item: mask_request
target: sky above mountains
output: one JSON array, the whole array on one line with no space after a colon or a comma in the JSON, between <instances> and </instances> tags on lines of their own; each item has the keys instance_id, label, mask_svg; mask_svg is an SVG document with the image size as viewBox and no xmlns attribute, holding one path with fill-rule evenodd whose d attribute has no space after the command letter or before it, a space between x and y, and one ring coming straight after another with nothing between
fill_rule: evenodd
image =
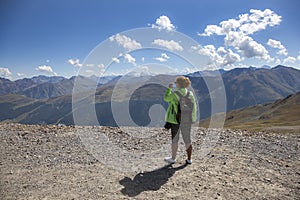
<instances>
[{"instance_id":1,"label":"sky above mountains","mask_svg":"<svg viewBox=\"0 0 300 200\"><path fill-rule=\"evenodd\" d=\"M236 67L260 66L265 65L275 66L281 64L300 69L300 35L298 4L297 0L287 0L283 1L273 0L266 1L256 0L249 1L231 0L226 1L212 0L167 0L161 1L155 0L149 1L127 0L105 0L101 1L91 0L84 1L68 0L60 1L56 0L48 1L30 0L26 1L8 0L1 0L0 5L0 77L16 79L42 74L47 75L57 75L69 77L76 74L84 67L94 67L94 70L86 69L85 72L92 75L111 74L125 74L136 68L147 73L152 69L149 65L163 66L175 73L187 73L197 70L181 56L189 53L204 57L206 61L200 64L202 69L216 69L220 68L229 69ZM109 53L114 46L125 49L116 56L112 56L104 50L97 53L97 57L106 57L110 62L87 62L92 50L103 43L103 40L112 46L106 46ZM145 48L146 37L151 38L150 31L142 37L138 34L133 34L132 30L144 27L157 30L159 34L150 41L151 48ZM182 35L198 44L188 46L184 38L173 37L175 32ZM170 38L160 36L163 32L169 34ZM130 30L132 34L126 33ZM105 70L109 66L109 70Z\"/></svg>"}]
</instances>

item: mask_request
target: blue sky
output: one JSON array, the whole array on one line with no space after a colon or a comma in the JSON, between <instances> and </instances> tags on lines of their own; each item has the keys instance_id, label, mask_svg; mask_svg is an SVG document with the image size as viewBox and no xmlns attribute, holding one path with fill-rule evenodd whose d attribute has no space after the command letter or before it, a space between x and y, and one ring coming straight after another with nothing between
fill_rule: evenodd
<instances>
[{"instance_id":1,"label":"blue sky","mask_svg":"<svg viewBox=\"0 0 300 200\"><path fill-rule=\"evenodd\" d=\"M183 33L197 42L200 46L194 46L193 50L200 55L204 55L211 59L211 63L207 63L207 69L223 68L228 69L239 67L268 65L273 66L280 64L300 68L300 45L299 37L300 33L298 4L297 0L270 0L266 1L256 0L247 1L235 0L222 1L218 0L153 0L149 1L135 0L88 0L84 1L68 0L30 0L26 1L8 0L1 0L0 5L0 76L12 79L17 79L41 74L48 75L59 75L69 77L76 74L83 62L94 48L102 42L121 32L142 27L150 27ZM120 59L120 63L113 62L111 69L116 65L112 73L119 74L130 72L130 65L136 66L141 65L145 66L148 62L174 66L174 70L181 73L192 71L191 67L178 60L171 51L164 51L158 52L158 50L142 54L137 52L130 53L126 58ZM134 37L130 40L139 43Z\"/></svg>"}]
</instances>

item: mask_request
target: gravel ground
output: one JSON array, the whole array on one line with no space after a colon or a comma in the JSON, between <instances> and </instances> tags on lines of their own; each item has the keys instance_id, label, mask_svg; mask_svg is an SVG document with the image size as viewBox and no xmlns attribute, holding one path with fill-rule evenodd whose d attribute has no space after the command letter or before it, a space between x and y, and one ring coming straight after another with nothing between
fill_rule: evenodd
<instances>
[{"instance_id":1,"label":"gravel ground","mask_svg":"<svg viewBox=\"0 0 300 200\"><path fill-rule=\"evenodd\" d=\"M140 155L144 152L159 150L166 151L161 147L169 144L170 136L168 132L158 128L135 127L137 128L86 127L27 125L13 124L0 124L0 199L156 199L300 199L300 133L281 133L268 131L260 132L252 132L237 130L215 130L218 134L218 139L213 149L205 156L201 155L206 140L211 140L208 136L211 130L198 128L193 138L194 150L192 165L184 165L184 148L179 153L177 163L172 166L165 165L160 153L153 154L157 156L157 161L146 157L123 159L121 165L124 169L115 169L105 161L114 161L114 151L106 157L100 158L88 151L89 147L84 143L78 129L82 132L90 131L104 135L115 145L124 151ZM145 168L141 167L127 171L133 162L144 163L152 163ZM139 134L146 134L147 138L135 137ZM97 142L97 137L91 139Z\"/></svg>"}]
</instances>

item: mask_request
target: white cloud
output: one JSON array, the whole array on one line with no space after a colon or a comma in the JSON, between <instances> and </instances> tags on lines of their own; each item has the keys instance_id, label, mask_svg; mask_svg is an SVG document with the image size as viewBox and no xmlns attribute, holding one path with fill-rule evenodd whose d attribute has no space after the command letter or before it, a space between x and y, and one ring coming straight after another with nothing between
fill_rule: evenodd
<instances>
[{"instance_id":1,"label":"white cloud","mask_svg":"<svg viewBox=\"0 0 300 200\"><path fill-rule=\"evenodd\" d=\"M124 58L126 62L133 64L135 66L136 65L135 61L136 63L136 59L129 54L127 52L125 55L124 53Z\"/></svg>"},{"instance_id":2,"label":"white cloud","mask_svg":"<svg viewBox=\"0 0 300 200\"><path fill-rule=\"evenodd\" d=\"M176 51L175 50L179 51L183 51L183 47L177 42L176 42L173 40L168 41L168 40L157 39L155 40L154 40L152 44L158 45L159 46L164 47L172 51Z\"/></svg>"},{"instance_id":3,"label":"white cloud","mask_svg":"<svg viewBox=\"0 0 300 200\"><path fill-rule=\"evenodd\" d=\"M184 68L181 72L183 74L188 74L193 73L199 70L194 68L189 68L188 67Z\"/></svg>"},{"instance_id":4,"label":"white cloud","mask_svg":"<svg viewBox=\"0 0 300 200\"><path fill-rule=\"evenodd\" d=\"M97 67L99 71L99 73L100 75L104 73L105 71L105 65L103 64L98 64ZM97 74L98 74L98 73L97 72Z\"/></svg>"},{"instance_id":5,"label":"white cloud","mask_svg":"<svg viewBox=\"0 0 300 200\"><path fill-rule=\"evenodd\" d=\"M219 25L207 25L207 26L202 34L198 34L201 36L211 36L212 34L221 35L225 35L232 31L234 32L238 32L245 35L249 35L254 33L265 29L269 26L272 27L280 24L281 20L281 16L280 16L273 11L269 9L265 9L264 11L252 9L251 8L250 13L241 14L237 19L230 19L220 22Z\"/></svg>"},{"instance_id":6,"label":"white cloud","mask_svg":"<svg viewBox=\"0 0 300 200\"><path fill-rule=\"evenodd\" d=\"M137 77L143 76L147 76L154 75L154 73L150 71L148 66L142 65L144 66L139 66L135 68L132 70L126 69L125 72L126 75Z\"/></svg>"},{"instance_id":7,"label":"white cloud","mask_svg":"<svg viewBox=\"0 0 300 200\"><path fill-rule=\"evenodd\" d=\"M130 51L137 49L142 48L142 45L138 42L133 39L131 39L131 38L124 35L118 34L115 35L110 37L109 39L111 42L115 41L124 48Z\"/></svg>"},{"instance_id":8,"label":"white cloud","mask_svg":"<svg viewBox=\"0 0 300 200\"><path fill-rule=\"evenodd\" d=\"M161 56L161 57L166 59L170 59L170 58L166 53L162 53Z\"/></svg>"},{"instance_id":9,"label":"white cloud","mask_svg":"<svg viewBox=\"0 0 300 200\"><path fill-rule=\"evenodd\" d=\"M22 77L26 75L23 73L17 73L18 78L19 77Z\"/></svg>"},{"instance_id":10,"label":"white cloud","mask_svg":"<svg viewBox=\"0 0 300 200\"><path fill-rule=\"evenodd\" d=\"M222 56L226 55L227 51L224 47L220 47L217 49L217 53L220 53L218 54Z\"/></svg>"},{"instance_id":11,"label":"white cloud","mask_svg":"<svg viewBox=\"0 0 300 200\"><path fill-rule=\"evenodd\" d=\"M297 58L300 62L300 52L299 50L299 54Z\"/></svg>"},{"instance_id":12,"label":"white cloud","mask_svg":"<svg viewBox=\"0 0 300 200\"><path fill-rule=\"evenodd\" d=\"M287 56L288 54L287 49L282 49L278 51L277 54L282 55L283 55Z\"/></svg>"},{"instance_id":13,"label":"white cloud","mask_svg":"<svg viewBox=\"0 0 300 200\"><path fill-rule=\"evenodd\" d=\"M175 26L173 25L168 17L164 15L163 15L158 18L156 20L155 24L152 24L151 26L152 28L156 28L160 30L165 30L172 31L176 30Z\"/></svg>"},{"instance_id":14,"label":"white cloud","mask_svg":"<svg viewBox=\"0 0 300 200\"><path fill-rule=\"evenodd\" d=\"M114 57L113 56L112 61L116 63L120 63L120 60L118 58Z\"/></svg>"},{"instance_id":15,"label":"white cloud","mask_svg":"<svg viewBox=\"0 0 300 200\"><path fill-rule=\"evenodd\" d=\"M224 39L225 43L225 45L234 47L236 49L242 53L246 58L256 57L260 58L264 60L271 60L271 57L270 57L268 52L264 46L255 41L249 36L241 34L237 32L231 32L227 34Z\"/></svg>"},{"instance_id":16,"label":"white cloud","mask_svg":"<svg viewBox=\"0 0 300 200\"><path fill-rule=\"evenodd\" d=\"M285 48L281 43L281 42L276 40L270 39L269 39L267 43L267 44L273 48L281 49Z\"/></svg>"},{"instance_id":17,"label":"white cloud","mask_svg":"<svg viewBox=\"0 0 300 200\"><path fill-rule=\"evenodd\" d=\"M43 65L39 66L35 69L38 71L43 72L47 74L57 76L57 73L52 70L51 66Z\"/></svg>"},{"instance_id":18,"label":"white cloud","mask_svg":"<svg viewBox=\"0 0 300 200\"><path fill-rule=\"evenodd\" d=\"M157 57L153 59L157 60L161 62L165 62L169 59L171 58L165 53L162 53L160 57Z\"/></svg>"},{"instance_id":19,"label":"white cloud","mask_svg":"<svg viewBox=\"0 0 300 200\"><path fill-rule=\"evenodd\" d=\"M161 62L166 62L168 60L161 57L156 57L153 59Z\"/></svg>"},{"instance_id":20,"label":"white cloud","mask_svg":"<svg viewBox=\"0 0 300 200\"><path fill-rule=\"evenodd\" d=\"M281 64L281 61L278 57L275 61L275 65L277 65Z\"/></svg>"},{"instance_id":21,"label":"white cloud","mask_svg":"<svg viewBox=\"0 0 300 200\"><path fill-rule=\"evenodd\" d=\"M11 78L12 74L8 68L4 68L0 67L0 77L9 78Z\"/></svg>"},{"instance_id":22,"label":"white cloud","mask_svg":"<svg viewBox=\"0 0 300 200\"><path fill-rule=\"evenodd\" d=\"M105 69L105 65L103 64L99 64L97 65L98 69L103 70L101 69Z\"/></svg>"},{"instance_id":23,"label":"white cloud","mask_svg":"<svg viewBox=\"0 0 300 200\"><path fill-rule=\"evenodd\" d=\"M222 28L216 25L207 25L207 26L204 31L204 33L198 33L199 36L210 36L214 34L218 35L222 35L224 34Z\"/></svg>"},{"instance_id":24,"label":"white cloud","mask_svg":"<svg viewBox=\"0 0 300 200\"><path fill-rule=\"evenodd\" d=\"M77 59L69 59L68 62L69 64L77 67L82 67L82 65L79 60L80 59L75 58Z\"/></svg>"},{"instance_id":25,"label":"white cloud","mask_svg":"<svg viewBox=\"0 0 300 200\"><path fill-rule=\"evenodd\" d=\"M210 60L211 61L207 64L210 65L215 64L220 67L223 67L228 65L232 65L237 62L239 62L242 60L239 54L235 53L230 49L228 49L228 50L223 47L219 47L217 50L214 45L207 45L205 46L199 46L197 47L193 46L192 49L197 51L200 55L204 55L208 57Z\"/></svg>"},{"instance_id":26,"label":"white cloud","mask_svg":"<svg viewBox=\"0 0 300 200\"><path fill-rule=\"evenodd\" d=\"M210 61L209 65L210 64L214 62L218 63L222 63L222 57L218 54L214 45L207 45L202 47L203 46L194 47L195 51L196 49L197 51L200 55L204 55L208 57L209 57Z\"/></svg>"},{"instance_id":27,"label":"white cloud","mask_svg":"<svg viewBox=\"0 0 300 200\"><path fill-rule=\"evenodd\" d=\"M94 67L94 64L87 64L84 66L89 67Z\"/></svg>"},{"instance_id":28,"label":"white cloud","mask_svg":"<svg viewBox=\"0 0 300 200\"><path fill-rule=\"evenodd\" d=\"M88 68L85 70L85 74L86 73L90 75L94 75L99 76L103 75L103 74L105 71L105 66L104 64L100 64L96 65L92 64L94 65L90 65L90 68Z\"/></svg>"},{"instance_id":29,"label":"white cloud","mask_svg":"<svg viewBox=\"0 0 300 200\"><path fill-rule=\"evenodd\" d=\"M283 61L284 64L291 63L293 64L298 60L294 57L288 56L290 57L285 58Z\"/></svg>"},{"instance_id":30,"label":"white cloud","mask_svg":"<svg viewBox=\"0 0 300 200\"><path fill-rule=\"evenodd\" d=\"M231 49L227 49L229 50L226 52L224 59L223 57L223 61L222 65L224 66L229 65L235 64L233 63L240 62L241 60L240 55L236 53L234 53Z\"/></svg>"},{"instance_id":31,"label":"white cloud","mask_svg":"<svg viewBox=\"0 0 300 200\"><path fill-rule=\"evenodd\" d=\"M88 69L84 71L86 72L86 73L95 75L96 74L94 70L90 70Z\"/></svg>"},{"instance_id":32,"label":"white cloud","mask_svg":"<svg viewBox=\"0 0 300 200\"><path fill-rule=\"evenodd\" d=\"M270 39L269 39L267 43L270 47L277 49L278 49L280 50L276 53L280 55L286 55L284 56L288 55L287 50L281 43L281 42L276 40Z\"/></svg>"},{"instance_id":33,"label":"white cloud","mask_svg":"<svg viewBox=\"0 0 300 200\"><path fill-rule=\"evenodd\" d=\"M142 57L141 60L143 63L145 61L145 57Z\"/></svg>"},{"instance_id":34,"label":"white cloud","mask_svg":"<svg viewBox=\"0 0 300 200\"><path fill-rule=\"evenodd\" d=\"M139 66L138 69L144 71L149 71L149 67L144 65L145 66Z\"/></svg>"},{"instance_id":35,"label":"white cloud","mask_svg":"<svg viewBox=\"0 0 300 200\"><path fill-rule=\"evenodd\" d=\"M255 41L250 35L254 33L265 29L268 27L272 27L280 24L281 20L281 16L277 15L276 13L269 9L265 9L264 11L252 9L251 8L250 13L241 14L237 19L230 19L220 22L219 25L207 25L203 33L197 35L204 36L210 36L214 34L224 36L224 44L227 46L231 46L243 54L246 58L257 57L269 61L273 60L264 46ZM285 53L284 51L280 51L281 55Z\"/></svg>"}]
</instances>

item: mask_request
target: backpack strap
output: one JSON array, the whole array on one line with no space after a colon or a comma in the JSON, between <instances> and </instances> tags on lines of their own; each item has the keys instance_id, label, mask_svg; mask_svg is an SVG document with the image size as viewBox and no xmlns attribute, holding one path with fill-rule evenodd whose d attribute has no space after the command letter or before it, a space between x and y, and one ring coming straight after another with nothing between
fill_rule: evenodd
<instances>
[{"instance_id":1,"label":"backpack strap","mask_svg":"<svg viewBox=\"0 0 300 200\"><path fill-rule=\"evenodd\" d=\"M175 92L180 98L184 97L179 91L175 91ZM189 97L190 93L190 91L188 90L186 95L185 96L185 97Z\"/></svg>"},{"instance_id":2,"label":"backpack strap","mask_svg":"<svg viewBox=\"0 0 300 200\"><path fill-rule=\"evenodd\" d=\"M189 97L190 95L190 91L188 90L186 97Z\"/></svg>"},{"instance_id":3,"label":"backpack strap","mask_svg":"<svg viewBox=\"0 0 300 200\"><path fill-rule=\"evenodd\" d=\"M175 95L176 93L179 97L180 98L184 97L183 96L179 91L175 91Z\"/></svg>"}]
</instances>

